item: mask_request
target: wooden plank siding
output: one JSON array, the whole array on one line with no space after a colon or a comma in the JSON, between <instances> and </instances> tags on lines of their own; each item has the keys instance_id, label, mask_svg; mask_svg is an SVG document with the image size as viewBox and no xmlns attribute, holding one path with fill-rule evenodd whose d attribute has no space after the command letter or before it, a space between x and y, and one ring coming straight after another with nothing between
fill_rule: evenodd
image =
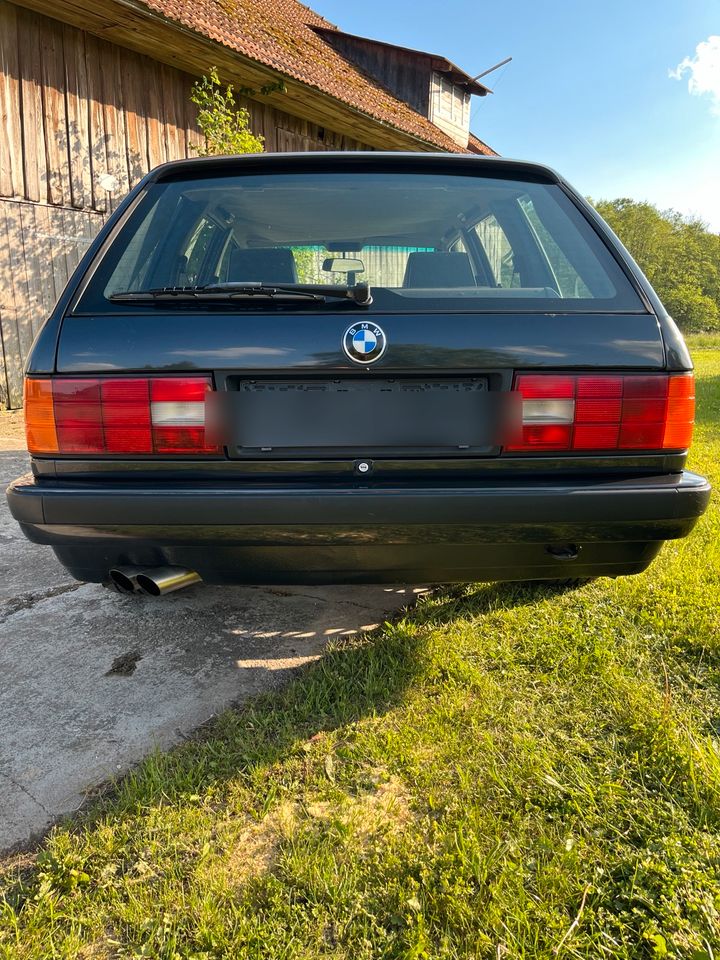
<instances>
[{"instance_id":1,"label":"wooden plank siding","mask_svg":"<svg viewBox=\"0 0 720 960\"><path fill-rule=\"evenodd\" d=\"M21 92L18 43L18 8L9 6L4 16L0 18L0 195L20 197L24 195L24 186L21 113Z\"/></svg>"},{"instance_id":2,"label":"wooden plank siding","mask_svg":"<svg viewBox=\"0 0 720 960\"><path fill-rule=\"evenodd\" d=\"M11 407L21 406L22 397L22 373L33 339L61 293L69 277L104 222L104 214L15 200L0 200L0 402Z\"/></svg>"},{"instance_id":3,"label":"wooden plank siding","mask_svg":"<svg viewBox=\"0 0 720 960\"><path fill-rule=\"evenodd\" d=\"M371 40L356 36L349 36L341 32L326 31L322 34L327 43L356 65L360 66L363 70L424 116L428 114L430 82L430 71L427 58L414 51L395 47L389 56L386 46Z\"/></svg>"},{"instance_id":4,"label":"wooden plank siding","mask_svg":"<svg viewBox=\"0 0 720 960\"><path fill-rule=\"evenodd\" d=\"M25 121L22 125L23 142L22 149L24 173L24 195L28 200L37 201L45 200L47 195L47 163L45 145L45 118L43 106L43 95L41 53L41 17L29 11L22 19L23 34L21 72L21 97L22 111Z\"/></svg>"},{"instance_id":5,"label":"wooden plank siding","mask_svg":"<svg viewBox=\"0 0 720 960\"><path fill-rule=\"evenodd\" d=\"M24 7L0 0L0 403L16 408L22 402L22 371L34 336L54 305L75 266L109 213L153 165L195 155L203 140L196 124L196 108L188 99L194 76L156 59ZM249 111L252 131L264 137L266 151L371 149L368 144L277 108L277 94L272 104L268 98L237 98Z\"/></svg>"}]
</instances>

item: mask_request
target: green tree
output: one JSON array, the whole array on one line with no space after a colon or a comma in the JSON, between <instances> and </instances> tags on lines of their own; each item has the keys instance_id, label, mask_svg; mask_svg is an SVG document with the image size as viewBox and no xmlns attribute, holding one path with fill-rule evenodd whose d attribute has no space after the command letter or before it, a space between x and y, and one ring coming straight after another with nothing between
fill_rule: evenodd
<instances>
[{"instance_id":1,"label":"green tree","mask_svg":"<svg viewBox=\"0 0 720 960\"><path fill-rule=\"evenodd\" d=\"M213 67L208 74L201 77L192 87L190 99L198 108L198 124L204 137L204 145L196 149L201 156L220 155L231 155L263 152L264 138L255 135L249 128L249 113L246 109L237 105L232 84L223 85L219 78L217 67Z\"/></svg>"},{"instance_id":2,"label":"green tree","mask_svg":"<svg viewBox=\"0 0 720 960\"><path fill-rule=\"evenodd\" d=\"M648 278L667 309L686 332L720 330L720 235L711 233L702 221L684 216L674 210L662 211L651 204L620 198L615 200L595 202L595 207L623 242Z\"/></svg>"}]
</instances>

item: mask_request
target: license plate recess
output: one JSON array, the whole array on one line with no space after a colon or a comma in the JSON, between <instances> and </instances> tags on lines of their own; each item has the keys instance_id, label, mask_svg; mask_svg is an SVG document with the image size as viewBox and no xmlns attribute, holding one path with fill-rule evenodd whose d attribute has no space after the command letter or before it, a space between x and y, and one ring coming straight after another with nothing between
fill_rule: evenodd
<instances>
[{"instance_id":1,"label":"license plate recess","mask_svg":"<svg viewBox=\"0 0 720 960\"><path fill-rule=\"evenodd\" d=\"M386 455L394 451L397 455L463 452L487 453L494 445L498 395L489 393L487 377L459 379L374 379L253 380L237 378L230 381L227 397L230 411L231 448L236 456L309 453L338 454L379 451Z\"/></svg>"}]
</instances>

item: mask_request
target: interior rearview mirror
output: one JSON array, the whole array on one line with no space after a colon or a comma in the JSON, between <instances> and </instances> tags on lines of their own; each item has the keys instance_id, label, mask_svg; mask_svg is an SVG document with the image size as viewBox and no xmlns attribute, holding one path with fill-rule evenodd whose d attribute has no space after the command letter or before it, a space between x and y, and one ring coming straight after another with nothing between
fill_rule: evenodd
<instances>
[{"instance_id":1,"label":"interior rearview mirror","mask_svg":"<svg viewBox=\"0 0 720 960\"><path fill-rule=\"evenodd\" d=\"M359 259L339 257L337 258L326 258L323 262L322 270L326 272L355 273L360 272L364 272L364 263Z\"/></svg>"}]
</instances>

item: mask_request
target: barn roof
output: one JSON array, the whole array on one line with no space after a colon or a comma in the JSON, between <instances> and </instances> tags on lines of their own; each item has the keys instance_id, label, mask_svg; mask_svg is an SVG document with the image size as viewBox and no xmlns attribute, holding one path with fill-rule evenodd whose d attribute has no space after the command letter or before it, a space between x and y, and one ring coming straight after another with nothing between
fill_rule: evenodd
<instances>
[{"instance_id":1,"label":"barn roof","mask_svg":"<svg viewBox=\"0 0 720 960\"><path fill-rule=\"evenodd\" d=\"M322 35L327 35L329 39L334 36L390 50L401 51L417 59L429 63L432 69L445 73L455 82L465 87L469 93L482 96L493 92L444 56L362 36L341 31L334 27L318 26L313 28Z\"/></svg>"},{"instance_id":2,"label":"barn roof","mask_svg":"<svg viewBox=\"0 0 720 960\"><path fill-rule=\"evenodd\" d=\"M296 0L140 0L148 9L190 30L328 95L360 112L442 149L453 152L465 152L461 147L428 119L382 86L379 82L342 56L323 38L322 33L336 30L333 24ZM494 151L474 136L468 148L472 152L494 155Z\"/></svg>"}]
</instances>

